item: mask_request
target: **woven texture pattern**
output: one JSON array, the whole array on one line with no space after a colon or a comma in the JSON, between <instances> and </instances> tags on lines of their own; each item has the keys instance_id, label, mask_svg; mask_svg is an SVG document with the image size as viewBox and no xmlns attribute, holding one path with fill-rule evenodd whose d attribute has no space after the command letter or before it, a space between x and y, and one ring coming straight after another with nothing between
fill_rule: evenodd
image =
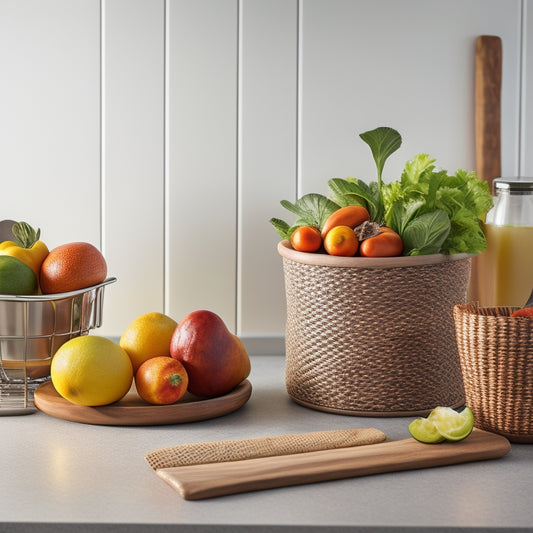
<instances>
[{"instance_id":1,"label":"woven texture pattern","mask_svg":"<svg viewBox=\"0 0 533 533\"><path fill-rule=\"evenodd\" d=\"M474 414L476 427L505 435L509 440L517 442L533 442L533 321L527 318L510 318L511 312L517 308L505 307L478 307L471 303L454 307L454 318L456 322L457 343L464 380L466 400Z\"/></svg>"},{"instance_id":2,"label":"woven texture pattern","mask_svg":"<svg viewBox=\"0 0 533 533\"><path fill-rule=\"evenodd\" d=\"M291 454L372 444L384 441L387 436L381 431L374 428L361 428L355 429L311 432L302 434L292 434L260 438L186 444L163 448L149 453L145 457L150 466L155 469L240 460Z\"/></svg>"},{"instance_id":3,"label":"woven texture pattern","mask_svg":"<svg viewBox=\"0 0 533 533\"><path fill-rule=\"evenodd\" d=\"M376 416L399 416L403 414L426 413L437 405L458 406L464 402L464 389L455 339L453 305L465 302L471 262L469 258L435 264L392 268L347 268L307 265L283 257L287 306L286 339L286 389L293 399L311 407L349 414Z\"/></svg>"}]
</instances>

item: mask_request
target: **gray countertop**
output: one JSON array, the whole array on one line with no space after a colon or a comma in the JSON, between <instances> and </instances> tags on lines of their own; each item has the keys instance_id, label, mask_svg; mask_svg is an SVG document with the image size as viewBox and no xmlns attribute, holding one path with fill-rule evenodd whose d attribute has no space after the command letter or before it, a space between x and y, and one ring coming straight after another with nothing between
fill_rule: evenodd
<instances>
[{"instance_id":1,"label":"gray countertop","mask_svg":"<svg viewBox=\"0 0 533 533\"><path fill-rule=\"evenodd\" d=\"M513 444L509 453L501 459L458 465L377 475L260 491L196 501L185 501L149 467L144 458L147 452L167 446L205 441L251 438L271 435L359 427L375 427L384 431L390 440L409 437L407 426L411 418L361 418L325 413L299 406L287 396L284 381L284 358L277 356L253 356L250 380L253 386L252 396L246 405L234 413L206 421L166 426L134 427L97 426L64 421L39 412L31 415L0 417L3 451L0 461L0 531L70 531L75 523L77 531L162 531L173 526L173 530L189 532L254 531L294 531L298 526L306 531L410 531L417 527L441 532L461 528L491 529L495 531L533 531L533 445Z\"/></svg>"}]
</instances>

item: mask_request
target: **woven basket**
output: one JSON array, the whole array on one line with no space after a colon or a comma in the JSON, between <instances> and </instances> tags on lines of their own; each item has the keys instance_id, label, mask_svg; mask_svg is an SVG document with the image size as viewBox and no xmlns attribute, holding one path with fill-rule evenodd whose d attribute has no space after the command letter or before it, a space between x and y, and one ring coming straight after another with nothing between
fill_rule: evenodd
<instances>
[{"instance_id":1,"label":"woven basket","mask_svg":"<svg viewBox=\"0 0 533 533\"><path fill-rule=\"evenodd\" d=\"M442 254L412 257L378 258L346 258L298 252L292 249L288 241L281 241L277 248L283 259L287 308L286 333L286 386L289 396L298 403L318 410L357 416L400 416L425 415L438 405L461 407L465 401L462 377L455 339L453 305L465 302L471 266L471 255L446 256Z\"/></svg>"},{"instance_id":2,"label":"woven basket","mask_svg":"<svg viewBox=\"0 0 533 533\"><path fill-rule=\"evenodd\" d=\"M533 443L533 321L528 318L509 318L514 307L479 307L473 304L458 305L454 308L457 342L464 382L466 401L473 411L477 427L503 435L513 442Z\"/></svg>"}]
</instances>

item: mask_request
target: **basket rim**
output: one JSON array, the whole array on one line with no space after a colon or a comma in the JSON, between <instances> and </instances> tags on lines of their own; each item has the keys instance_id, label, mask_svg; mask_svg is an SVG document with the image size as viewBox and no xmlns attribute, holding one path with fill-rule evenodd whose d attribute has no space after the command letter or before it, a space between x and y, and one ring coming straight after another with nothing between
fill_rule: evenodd
<instances>
[{"instance_id":1,"label":"basket rim","mask_svg":"<svg viewBox=\"0 0 533 533\"><path fill-rule=\"evenodd\" d=\"M278 253L283 257L290 260L307 265L348 268L395 268L437 264L466 259L477 255L464 253L451 255L447 254L433 254L414 256L378 257L374 258L368 257L348 257L334 256L323 253L311 253L294 250L288 240L282 240L277 244Z\"/></svg>"},{"instance_id":2,"label":"basket rim","mask_svg":"<svg viewBox=\"0 0 533 533\"><path fill-rule=\"evenodd\" d=\"M27 302L44 301L44 302L60 300L73 297L82 294L95 290L117 281L117 277L108 277L103 282L87 287L68 292L32 295L18 295L0 294L0 302Z\"/></svg>"}]
</instances>

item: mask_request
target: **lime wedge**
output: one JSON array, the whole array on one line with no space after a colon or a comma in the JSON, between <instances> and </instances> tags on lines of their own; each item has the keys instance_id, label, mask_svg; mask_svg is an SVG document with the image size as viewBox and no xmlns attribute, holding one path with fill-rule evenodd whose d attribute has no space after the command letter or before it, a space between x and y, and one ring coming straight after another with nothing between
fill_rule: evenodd
<instances>
[{"instance_id":1,"label":"lime wedge","mask_svg":"<svg viewBox=\"0 0 533 533\"><path fill-rule=\"evenodd\" d=\"M417 418L409 424L409 431L413 438L424 443L438 443L444 441L445 437L440 434L434 421L427 418Z\"/></svg>"},{"instance_id":2,"label":"lime wedge","mask_svg":"<svg viewBox=\"0 0 533 533\"><path fill-rule=\"evenodd\" d=\"M464 439L472 432L474 425L474 416L470 408L466 406L463 411L458 412L451 408L447 407L435 407L428 417L428 420L433 422L437 430L446 440L453 441L459 441Z\"/></svg>"}]
</instances>

